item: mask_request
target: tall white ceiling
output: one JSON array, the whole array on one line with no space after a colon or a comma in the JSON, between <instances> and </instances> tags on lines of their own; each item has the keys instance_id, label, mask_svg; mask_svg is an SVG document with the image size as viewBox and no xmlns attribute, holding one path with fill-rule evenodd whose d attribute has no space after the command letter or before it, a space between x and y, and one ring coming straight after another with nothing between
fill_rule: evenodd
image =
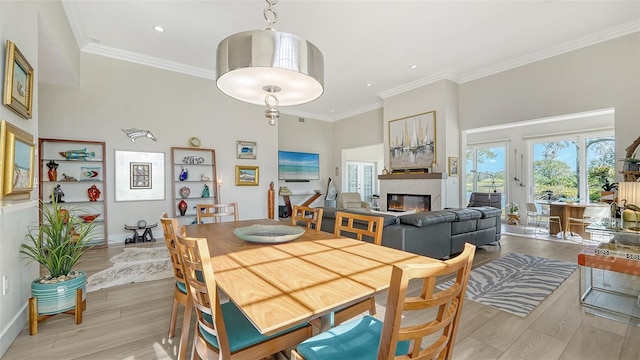
<instances>
[{"instance_id":1,"label":"tall white ceiling","mask_svg":"<svg viewBox=\"0 0 640 360\"><path fill-rule=\"evenodd\" d=\"M311 103L282 110L295 115L326 120L336 120L379 107L383 98L442 79L448 79L460 83L620 36L640 31L640 1L370 1L338 0L334 1L282 0L275 6L278 17L277 30L296 34L315 44L325 55L325 93L321 98ZM63 0L64 8L81 51L112 57L215 80L216 45L224 38L236 32L265 28L266 24L262 14L267 4L264 0L99 1ZM161 34L152 29L157 24L167 30Z\"/></svg>"}]
</instances>

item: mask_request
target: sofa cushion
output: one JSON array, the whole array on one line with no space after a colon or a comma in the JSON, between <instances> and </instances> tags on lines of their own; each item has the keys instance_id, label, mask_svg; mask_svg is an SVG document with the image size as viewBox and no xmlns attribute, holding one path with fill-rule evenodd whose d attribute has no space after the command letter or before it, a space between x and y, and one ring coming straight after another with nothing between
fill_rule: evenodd
<instances>
[{"instance_id":1,"label":"sofa cushion","mask_svg":"<svg viewBox=\"0 0 640 360\"><path fill-rule=\"evenodd\" d=\"M502 212L502 210L497 208L486 206L482 206L478 207L470 207L466 209L470 209L475 210L481 213L481 218L497 217L501 216Z\"/></svg>"},{"instance_id":2,"label":"sofa cushion","mask_svg":"<svg viewBox=\"0 0 640 360\"><path fill-rule=\"evenodd\" d=\"M481 214L480 212L473 209L467 209L469 208L465 209L445 209L445 211L453 213L455 216L454 222L455 221L475 220L481 218Z\"/></svg>"},{"instance_id":3,"label":"sofa cushion","mask_svg":"<svg viewBox=\"0 0 640 360\"><path fill-rule=\"evenodd\" d=\"M423 212L412 214L404 215L399 217L400 224L412 225L420 228L446 222L450 222L455 219L455 215L451 212L438 210L438 211Z\"/></svg>"}]
</instances>

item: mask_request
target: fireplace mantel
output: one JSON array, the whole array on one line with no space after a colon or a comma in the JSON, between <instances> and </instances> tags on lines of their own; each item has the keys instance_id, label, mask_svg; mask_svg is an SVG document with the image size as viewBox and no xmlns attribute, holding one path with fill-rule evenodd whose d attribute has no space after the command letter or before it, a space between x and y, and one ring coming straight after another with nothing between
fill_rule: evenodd
<instances>
[{"instance_id":1,"label":"fireplace mantel","mask_svg":"<svg viewBox=\"0 0 640 360\"><path fill-rule=\"evenodd\" d=\"M447 175L444 173L398 173L394 174L378 175L378 180L390 180L411 179L447 179Z\"/></svg>"}]
</instances>

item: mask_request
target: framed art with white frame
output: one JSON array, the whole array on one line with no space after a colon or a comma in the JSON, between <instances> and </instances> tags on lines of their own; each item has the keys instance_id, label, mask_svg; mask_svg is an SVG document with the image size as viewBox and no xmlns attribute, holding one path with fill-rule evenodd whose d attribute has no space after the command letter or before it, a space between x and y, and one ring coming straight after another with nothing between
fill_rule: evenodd
<instances>
[{"instance_id":1,"label":"framed art with white frame","mask_svg":"<svg viewBox=\"0 0 640 360\"><path fill-rule=\"evenodd\" d=\"M153 152L127 151L115 150L115 201L130 201L161 200L165 200L164 171L164 153Z\"/></svg>"}]
</instances>

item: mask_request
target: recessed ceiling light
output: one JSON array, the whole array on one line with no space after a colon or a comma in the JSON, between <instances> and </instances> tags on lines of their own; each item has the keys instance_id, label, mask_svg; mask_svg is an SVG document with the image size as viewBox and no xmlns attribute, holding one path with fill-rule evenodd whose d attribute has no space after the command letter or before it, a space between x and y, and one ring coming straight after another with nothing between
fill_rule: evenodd
<instances>
[{"instance_id":1,"label":"recessed ceiling light","mask_svg":"<svg viewBox=\"0 0 640 360\"><path fill-rule=\"evenodd\" d=\"M158 32L163 32L165 31L163 27L159 26L154 26L153 29Z\"/></svg>"},{"instance_id":2,"label":"recessed ceiling light","mask_svg":"<svg viewBox=\"0 0 640 360\"><path fill-rule=\"evenodd\" d=\"M417 68L417 65L410 65L409 67L410 69L414 69Z\"/></svg>"},{"instance_id":3,"label":"recessed ceiling light","mask_svg":"<svg viewBox=\"0 0 640 360\"><path fill-rule=\"evenodd\" d=\"M370 87L374 84L371 83L366 83L365 86Z\"/></svg>"}]
</instances>

